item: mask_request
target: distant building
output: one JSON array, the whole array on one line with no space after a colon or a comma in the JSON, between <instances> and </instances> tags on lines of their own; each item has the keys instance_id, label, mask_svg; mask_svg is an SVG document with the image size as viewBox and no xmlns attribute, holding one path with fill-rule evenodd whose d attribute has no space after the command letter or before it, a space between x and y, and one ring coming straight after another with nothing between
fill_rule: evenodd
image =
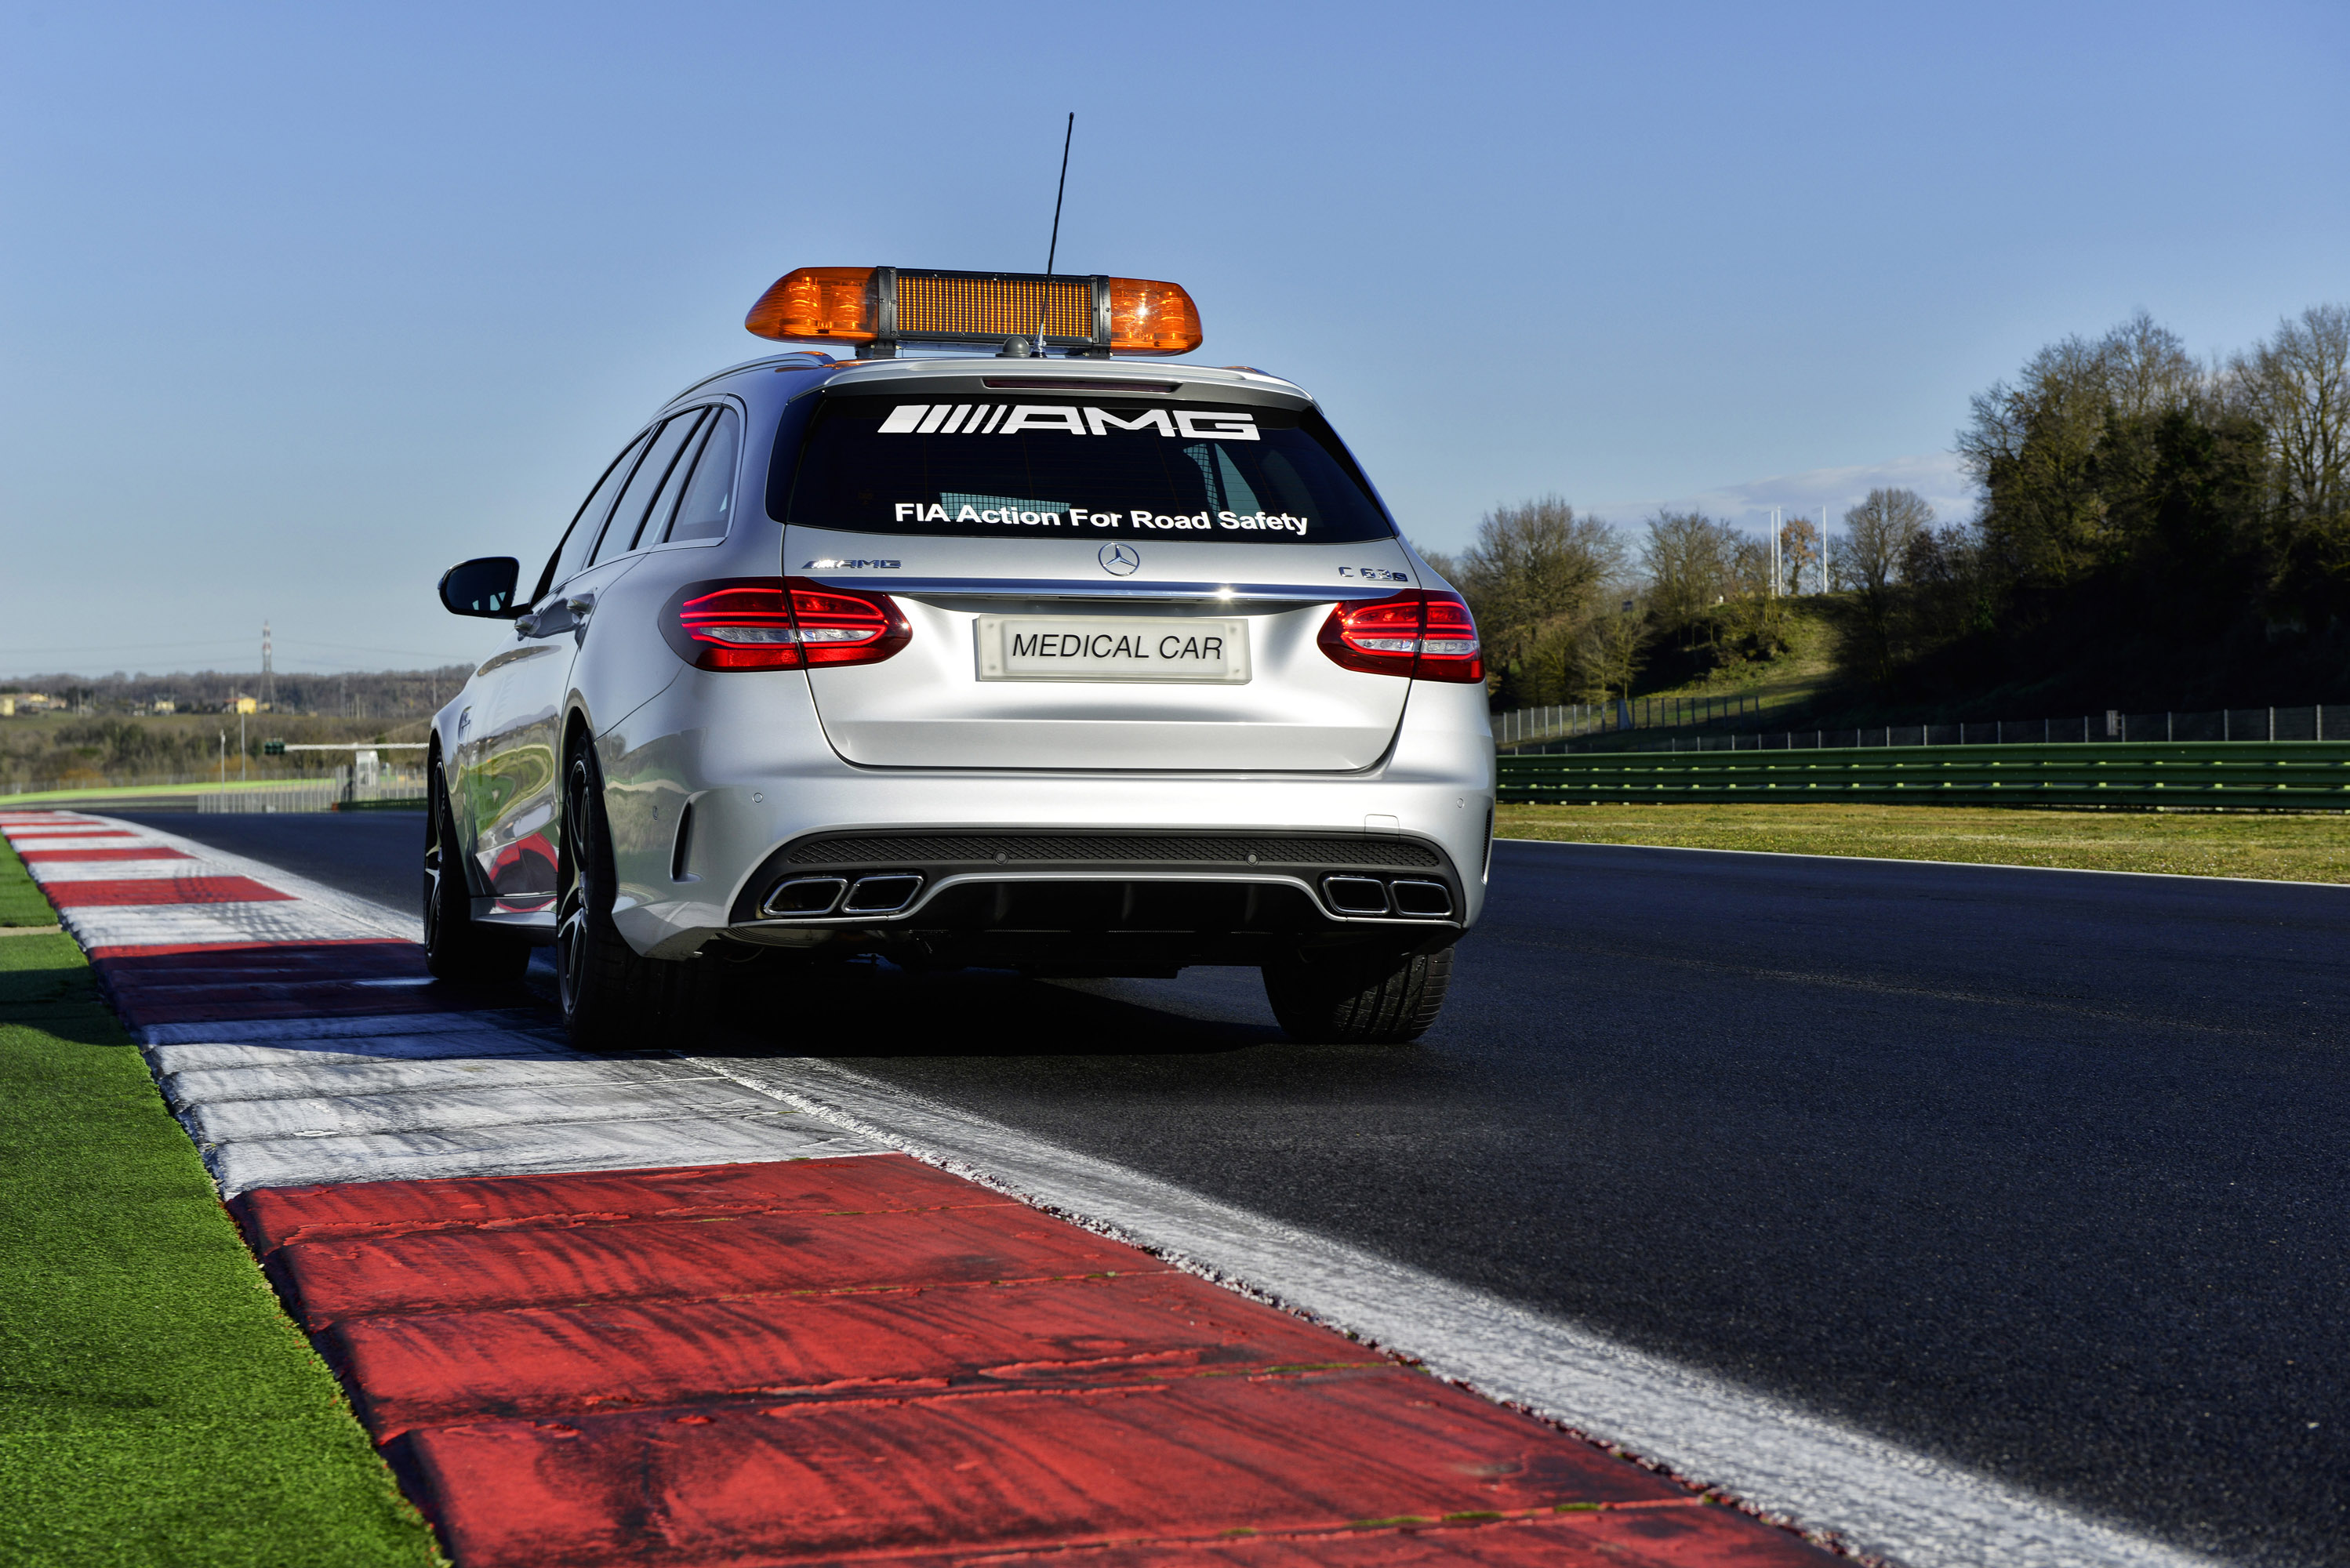
<instances>
[{"instance_id":1,"label":"distant building","mask_svg":"<svg viewBox=\"0 0 2350 1568\"><path fill-rule=\"evenodd\" d=\"M258 701L252 697L240 696L234 698L232 711L239 714L251 714L258 711Z\"/></svg>"},{"instance_id":2,"label":"distant building","mask_svg":"<svg viewBox=\"0 0 2350 1568\"><path fill-rule=\"evenodd\" d=\"M155 714L161 715L173 714L176 711L176 703L171 699L156 699L152 704L151 711Z\"/></svg>"}]
</instances>

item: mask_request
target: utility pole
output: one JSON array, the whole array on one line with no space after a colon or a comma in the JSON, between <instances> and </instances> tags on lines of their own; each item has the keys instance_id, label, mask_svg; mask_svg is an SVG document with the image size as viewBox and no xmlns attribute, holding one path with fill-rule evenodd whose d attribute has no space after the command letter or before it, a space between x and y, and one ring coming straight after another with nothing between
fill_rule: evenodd
<instances>
[{"instance_id":1,"label":"utility pole","mask_svg":"<svg viewBox=\"0 0 2350 1568\"><path fill-rule=\"evenodd\" d=\"M241 703L239 709L240 732L240 783L247 782L249 775L249 760L247 747L245 716Z\"/></svg>"},{"instance_id":2,"label":"utility pole","mask_svg":"<svg viewBox=\"0 0 2350 1568\"><path fill-rule=\"evenodd\" d=\"M263 700L269 704L273 712L276 708L270 623L265 620L262 637L262 674Z\"/></svg>"}]
</instances>

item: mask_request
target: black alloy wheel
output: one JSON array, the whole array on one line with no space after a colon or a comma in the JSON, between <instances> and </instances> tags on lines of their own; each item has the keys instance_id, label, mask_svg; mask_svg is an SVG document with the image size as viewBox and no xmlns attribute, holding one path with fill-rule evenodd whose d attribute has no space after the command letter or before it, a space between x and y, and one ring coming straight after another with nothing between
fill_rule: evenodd
<instances>
[{"instance_id":1,"label":"black alloy wheel","mask_svg":"<svg viewBox=\"0 0 2350 1568\"><path fill-rule=\"evenodd\" d=\"M589 742L584 735L573 742L566 772L559 854L556 946L559 1002L567 1035L576 1048L601 1052L686 1045L702 1018L696 990L707 966L696 961L668 961L647 959L634 952L611 919L617 884L599 771Z\"/></svg>"},{"instance_id":2,"label":"black alloy wheel","mask_svg":"<svg viewBox=\"0 0 2350 1568\"><path fill-rule=\"evenodd\" d=\"M584 746L575 744L566 773L559 857L556 944L558 1000L566 1026L577 1044L599 1043L610 1033L611 987L603 982L598 914L608 918L610 894L598 874L604 846L598 829L601 814L593 764Z\"/></svg>"},{"instance_id":3,"label":"black alloy wheel","mask_svg":"<svg viewBox=\"0 0 2350 1568\"><path fill-rule=\"evenodd\" d=\"M435 755L428 766L428 793L422 858L422 917L427 970L436 978L450 982L479 984L508 982L519 978L528 963L529 943L518 934L485 927L473 918L471 894L440 759Z\"/></svg>"}]
</instances>

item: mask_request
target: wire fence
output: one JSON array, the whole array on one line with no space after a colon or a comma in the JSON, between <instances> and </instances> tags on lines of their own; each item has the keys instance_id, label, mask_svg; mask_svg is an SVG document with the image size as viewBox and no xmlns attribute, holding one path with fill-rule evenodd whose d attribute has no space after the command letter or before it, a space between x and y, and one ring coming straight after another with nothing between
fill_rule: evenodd
<instances>
[{"instance_id":1,"label":"wire fence","mask_svg":"<svg viewBox=\"0 0 2350 1568\"><path fill-rule=\"evenodd\" d=\"M2350 741L2350 705L2310 705L2135 713L2112 709L2104 713L2067 717L1928 724L1669 734L1645 741L1614 741L1607 749L1638 753L1824 749L1905 746L2210 742ZM1585 722L1591 716L1577 709L1549 709L1499 715L1494 719L1496 744L1527 750L1573 749L1555 743L1586 736L1616 736L1635 726Z\"/></svg>"},{"instance_id":2,"label":"wire fence","mask_svg":"<svg viewBox=\"0 0 2350 1568\"><path fill-rule=\"evenodd\" d=\"M1492 722L1497 744L1510 746L1639 729L1701 726L1750 718L1762 711L1760 699L1751 694L1726 694L1718 696L1664 697L1523 709L1494 715Z\"/></svg>"}]
</instances>

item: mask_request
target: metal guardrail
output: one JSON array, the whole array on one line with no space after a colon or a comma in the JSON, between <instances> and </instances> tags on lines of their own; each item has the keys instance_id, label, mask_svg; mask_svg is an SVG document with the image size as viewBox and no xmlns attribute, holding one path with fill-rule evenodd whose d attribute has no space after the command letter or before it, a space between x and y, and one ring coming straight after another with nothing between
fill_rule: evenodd
<instances>
[{"instance_id":1,"label":"metal guardrail","mask_svg":"<svg viewBox=\"0 0 2350 1568\"><path fill-rule=\"evenodd\" d=\"M1940 723L1774 729L1762 704L1728 696L1716 699L1639 699L1629 704L1524 710L1492 717L1497 748L1549 752L1792 749L1975 744L2223 742L2232 743L2350 740L2350 706L2335 704L2133 713L2115 709L2101 714Z\"/></svg>"},{"instance_id":2,"label":"metal guardrail","mask_svg":"<svg viewBox=\"0 0 2350 1568\"><path fill-rule=\"evenodd\" d=\"M1926 805L2253 810L2350 811L2350 742L2158 742L1981 745L1937 747L1507 755L1499 759L1501 799L1506 803L1766 803L1851 802Z\"/></svg>"}]
</instances>

